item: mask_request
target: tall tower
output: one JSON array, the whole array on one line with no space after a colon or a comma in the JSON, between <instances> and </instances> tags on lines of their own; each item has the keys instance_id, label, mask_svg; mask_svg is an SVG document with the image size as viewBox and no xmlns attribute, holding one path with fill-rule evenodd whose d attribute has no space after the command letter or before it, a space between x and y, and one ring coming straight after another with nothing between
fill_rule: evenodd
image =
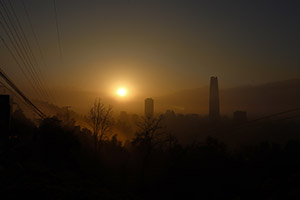
<instances>
[{"instance_id":1,"label":"tall tower","mask_svg":"<svg viewBox=\"0 0 300 200\"><path fill-rule=\"evenodd\" d=\"M153 117L154 113L154 100L151 98L146 98L145 101L145 116L151 118Z\"/></svg>"},{"instance_id":2,"label":"tall tower","mask_svg":"<svg viewBox=\"0 0 300 200\"><path fill-rule=\"evenodd\" d=\"M216 77L211 77L210 82L210 91L209 108L209 117L214 120L220 118L220 114L219 99L218 79L217 77Z\"/></svg>"}]
</instances>

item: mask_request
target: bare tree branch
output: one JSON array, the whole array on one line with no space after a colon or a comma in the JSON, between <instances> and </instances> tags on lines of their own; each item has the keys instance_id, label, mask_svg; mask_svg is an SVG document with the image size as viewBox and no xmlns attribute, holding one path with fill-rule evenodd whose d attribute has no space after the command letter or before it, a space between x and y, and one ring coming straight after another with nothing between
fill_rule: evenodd
<instances>
[{"instance_id":1,"label":"bare tree branch","mask_svg":"<svg viewBox=\"0 0 300 200\"><path fill-rule=\"evenodd\" d=\"M97 152L98 147L98 144L102 144L103 141L111 135L111 131L113 123L112 112L112 107L110 106L106 106L106 105L102 103L100 98L96 98L93 107L91 108L89 113L87 117L87 121L93 130L92 134L94 138L95 151Z\"/></svg>"}]
</instances>

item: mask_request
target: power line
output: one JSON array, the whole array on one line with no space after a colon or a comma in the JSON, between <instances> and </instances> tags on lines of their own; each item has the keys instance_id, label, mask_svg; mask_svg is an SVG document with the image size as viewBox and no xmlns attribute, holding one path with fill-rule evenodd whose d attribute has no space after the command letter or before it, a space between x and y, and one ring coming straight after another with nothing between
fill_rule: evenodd
<instances>
[{"instance_id":1,"label":"power line","mask_svg":"<svg viewBox=\"0 0 300 200\"><path fill-rule=\"evenodd\" d=\"M34 85L26 74L18 60L12 51L9 47L8 45L2 36L0 34L0 38L5 46L8 50L11 55L19 68L20 68L21 72L22 72L32 88L41 100L41 97L39 93L35 87ZM3 28L3 25L1 21L0 20L0 24ZM10 38L9 38L10 40L12 39ZM17 53L19 54L18 51ZM13 45L14 47L14 44Z\"/></svg>"},{"instance_id":2,"label":"power line","mask_svg":"<svg viewBox=\"0 0 300 200\"><path fill-rule=\"evenodd\" d=\"M16 92L14 92L7 87L4 83L0 81L1 86L5 88L13 95L22 102L23 102L21 98L17 95L14 93ZM26 103L26 105L27 105L27 104Z\"/></svg>"},{"instance_id":3,"label":"power line","mask_svg":"<svg viewBox=\"0 0 300 200\"><path fill-rule=\"evenodd\" d=\"M26 106L31 109L33 108L27 104L24 100L25 99L22 99L13 91L2 82L0 80L0 84L6 89L11 93L9 94L11 94L15 97ZM35 112L36 113L34 109L33 112Z\"/></svg>"},{"instance_id":4,"label":"power line","mask_svg":"<svg viewBox=\"0 0 300 200\"><path fill-rule=\"evenodd\" d=\"M30 105L41 118L45 119L46 117L46 115L37 107L21 92L22 91L18 89L18 88L8 77L2 70L1 68L0 71L0 76L6 81L8 85L18 93L28 105Z\"/></svg>"},{"instance_id":5,"label":"power line","mask_svg":"<svg viewBox=\"0 0 300 200\"><path fill-rule=\"evenodd\" d=\"M17 27L11 18L10 13L8 9L2 0L0 0L0 2L1 6L5 13L7 17L7 20L1 11L0 13L11 35L11 38L3 24L2 25L2 26L12 43L20 58L28 72L31 77L35 83L41 95L43 94L42 89L43 87L39 78L38 77L36 72L30 59L29 54L25 47L26 46L24 41L22 41L23 37L22 39L20 35L18 32ZM10 22L10 26L8 22L8 20ZM43 98L46 99L48 98Z\"/></svg>"},{"instance_id":6,"label":"power line","mask_svg":"<svg viewBox=\"0 0 300 200\"><path fill-rule=\"evenodd\" d=\"M36 74L37 78L41 84L42 87L45 92L46 96L52 101L54 101L48 86L43 76L40 68L36 58L29 43L23 28L16 13L11 1L8 1L11 9L15 18L20 29L27 46L27 47L34 62L37 68L40 75L40 78L38 74L35 70L34 71ZM29 19L31 29L33 33L35 39L38 45L39 49L40 49L39 43L38 43L36 35L33 28L32 24L30 20L29 15L27 15L28 21ZM23 5L23 6L26 12L27 11L25 5ZM34 69L34 67L32 68Z\"/></svg>"},{"instance_id":7,"label":"power line","mask_svg":"<svg viewBox=\"0 0 300 200\"><path fill-rule=\"evenodd\" d=\"M7 27L7 29L4 25L0 20L1 25L10 41L18 55L21 60L21 61L25 67L27 71L33 80L34 81L33 75L30 73L30 69L28 68L28 64L25 60L25 58L24 54L21 49L19 43L18 43L16 38L15 38L14 34L11 29L5 17L1 11L0 14L5 23L5 24ZM28 79L28 80L36 93L37 93L40 98L41 99L42 99L40 94L37 89L32 82ZM8 45L5 41L3 37L2 36L2 41L4 42L6 47L9 49ZM26 74L23 70L21 71L25 74L24 75ZM10 51L11 54L14 54L12 53L14 52ZM17 59L14 55L15 60L17 60ZM23 66L19 65L20 68L23 68L21 67ZM0 1L1 4L3 2L1 1Z\"/></svg>"},{"instance_id":8,"label":"power line","mask_svg":"<svg viewBox=\"0 0 300 200\"><path fill-rule=\"evenodd\" d=\"M224 131L225 130L232 131L236 129L241 128L241 127L249 125L254 124L260 121L271 118L277 116L283 115L288 113L297 112L295 111L300 111L300 107L296 107L298 108L295 108L280 112L268 115L252 120L244 122L238 124L234 124L230 126L225 127L217 126L219 127L214 127L206 132L207 133L215 133L219 131L220 129ZM294 115L296 116L288 117L281 119L282 120L287 120L291 119L298 118L300 115ZM197 135L195 139L194 141L197 141Z\"/></svg>"},{"instance_id":9,"label":"power line","mask_svg":"<svg viewBox=\"0 0 300 200\"><path fill-rule=\"evenodd\" d=\"M0 80L0 84L6 89L11 93L9 94L11 94L18 99L20 103L22 103L30 110L35 113L39 115L39 113L36 113L38 112L34 109L23 100L25 99L19 98L21 97L17 94L2 82ZM20 106L16 101L15 103L20 107Z\"/></svg>"},{"instance_id":10,"label":"power line","mask_svg":"<svg viewBox=\"0 0 300 200\"><path fill-rule=\"evenodd\" d=\"M24 1L22 0L21 0L23 8L24 8L25 14L29 22L30 26L32 32L36 43L38 47L38 49L42 59L44 65L46 66L46 64L43 52L42 52L39 42L37 38L37 36L34 30L32 22L29 14Z\"/></svg>"},{"instance_id":11,"label":"power line","mask_svg":"<svg viewBox=\"0 0 300 200\"><path fill-rule=\"evenodd\" d=\"M32 60L34 60L33 54L32 57L31 59L28 52L28 49L32 52L25 34L22 27L19 22L18 18L15 14L15 17L17 22L17 26L14 19L10 11L6 5L5 3L6 2L1 0L0 2L2 7L3 8L12 27L22 48L24 54L23 55L26 60L26 62L32 74L34 79L41 91L39 92L43 93L43 85L33 65ZM12 7L13 12L14 14L14 10ZM48 95L45 92L46 96ZM20 31L21 33L21 34L19 33Z\"/></svg>"},{"instance_id":12,"label":"power line","mask_svg":"<svg viewBox=\"0 0 300 200\"><path fill-rule=\"evenodd\" d=\"M62 51L62 47L61 43L60 34L58 22L58 15L56 3L56 0L53 0L54 9L55 15L55 19L56 25L57 35L59 50L61 62L63 63Z\"/></svg>"},{"instance_id":13,"label":"power line","mask_svg":"<svg viewBox=\"0 0 300 200\"><path fill-rule=\"evenodd\" d=\"M269 115L259 118L246 122L244 123L255 123L255 122L270 118L277 116L278 116L289 113L299 111L300 109L300 107L292 109L291 109L284 111L276 113Z\"/></svg>"},{"instance_id":14,"label":"power line","mask_svg":"<svg viewBox=\"0 0 300 200\"><path fill-rule=\"evenodd\" d=\"M277 121L284 121L294 119L299 118L300 116L298 113L297 115L295 115L284 118L276 120Z\"/></svg>"},{"instance_id":15,"label":"power line","mask_svg":"<svg viewBox=\"0 0 300 200\"><path fill-rule=\"evenodd\" d=\"M37 46L42 60L42 64L43 63L46 68L47 66L47 65L45 61L44 55L41 48L38 38L33 26L30 16L26 7L26 5L24 1L25 0L21 0L23 8L25 12L25 14L28 20L32 33ZM55 103L55 101L51 92L48 86L46 81L44 80L46 88L49 92L49 95L52 101ZM42 73L40 71L40 73L42 77Z\"/></svg>"}]
</instances>

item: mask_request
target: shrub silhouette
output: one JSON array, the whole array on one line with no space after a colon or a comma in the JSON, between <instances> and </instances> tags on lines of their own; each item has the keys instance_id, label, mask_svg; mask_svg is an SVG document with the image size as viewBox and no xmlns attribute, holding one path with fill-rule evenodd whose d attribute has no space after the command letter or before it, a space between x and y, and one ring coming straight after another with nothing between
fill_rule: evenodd
<instances>
[{"instance_id":1,"label":"shrub silhouette","mask_svg":"<svg viewBox=\"0 0 300 200\"><path fill-rule=\"evenodd\" d=\"M43 120L40 124L38 132L38 138L37 143L39 146L41 154L43 160L49 162L56 162L54 163L60 162L67 163L71 161L74 161L80 149L80 144L73 130L66 129L61 125L61 121L54 117L51 118L47 118Z\"/></svg>"}]
</instances>

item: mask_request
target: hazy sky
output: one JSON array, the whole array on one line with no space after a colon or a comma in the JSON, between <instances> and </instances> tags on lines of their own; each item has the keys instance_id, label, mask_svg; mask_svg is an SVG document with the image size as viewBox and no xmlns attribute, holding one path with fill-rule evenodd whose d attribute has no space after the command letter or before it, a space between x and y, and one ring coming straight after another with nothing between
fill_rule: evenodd
<instances>
[{"instance_id":1,"label":"hazy sky","mask_svg":"<svg viewBox=\"0 0 300 200\"><path fill-rule=\"evenodd\" d=\"M24 0L29 13L42 50L45 58L44 66L29 28L29 24L21 4L21 0L15 0L15 8L38 60L41 64L41 68L50 88L70 88L110 94L115 91L117 87L127 87L131 93L140 96L149 96L172 92L183 89L200 87L209 84L209 76L218 76L221 87L231 87L236 85L255 84L300 77L300 1L280 1L268 0L251 1L177 0L82 0L56 0L63 62L60 58L56 29L54 9L52 0ZM11 77L17 83L24 87L24 78L6 49L1 42L1 66ZM1 28L0 34L5 35Z\"/></svg>"}]
</instances>

